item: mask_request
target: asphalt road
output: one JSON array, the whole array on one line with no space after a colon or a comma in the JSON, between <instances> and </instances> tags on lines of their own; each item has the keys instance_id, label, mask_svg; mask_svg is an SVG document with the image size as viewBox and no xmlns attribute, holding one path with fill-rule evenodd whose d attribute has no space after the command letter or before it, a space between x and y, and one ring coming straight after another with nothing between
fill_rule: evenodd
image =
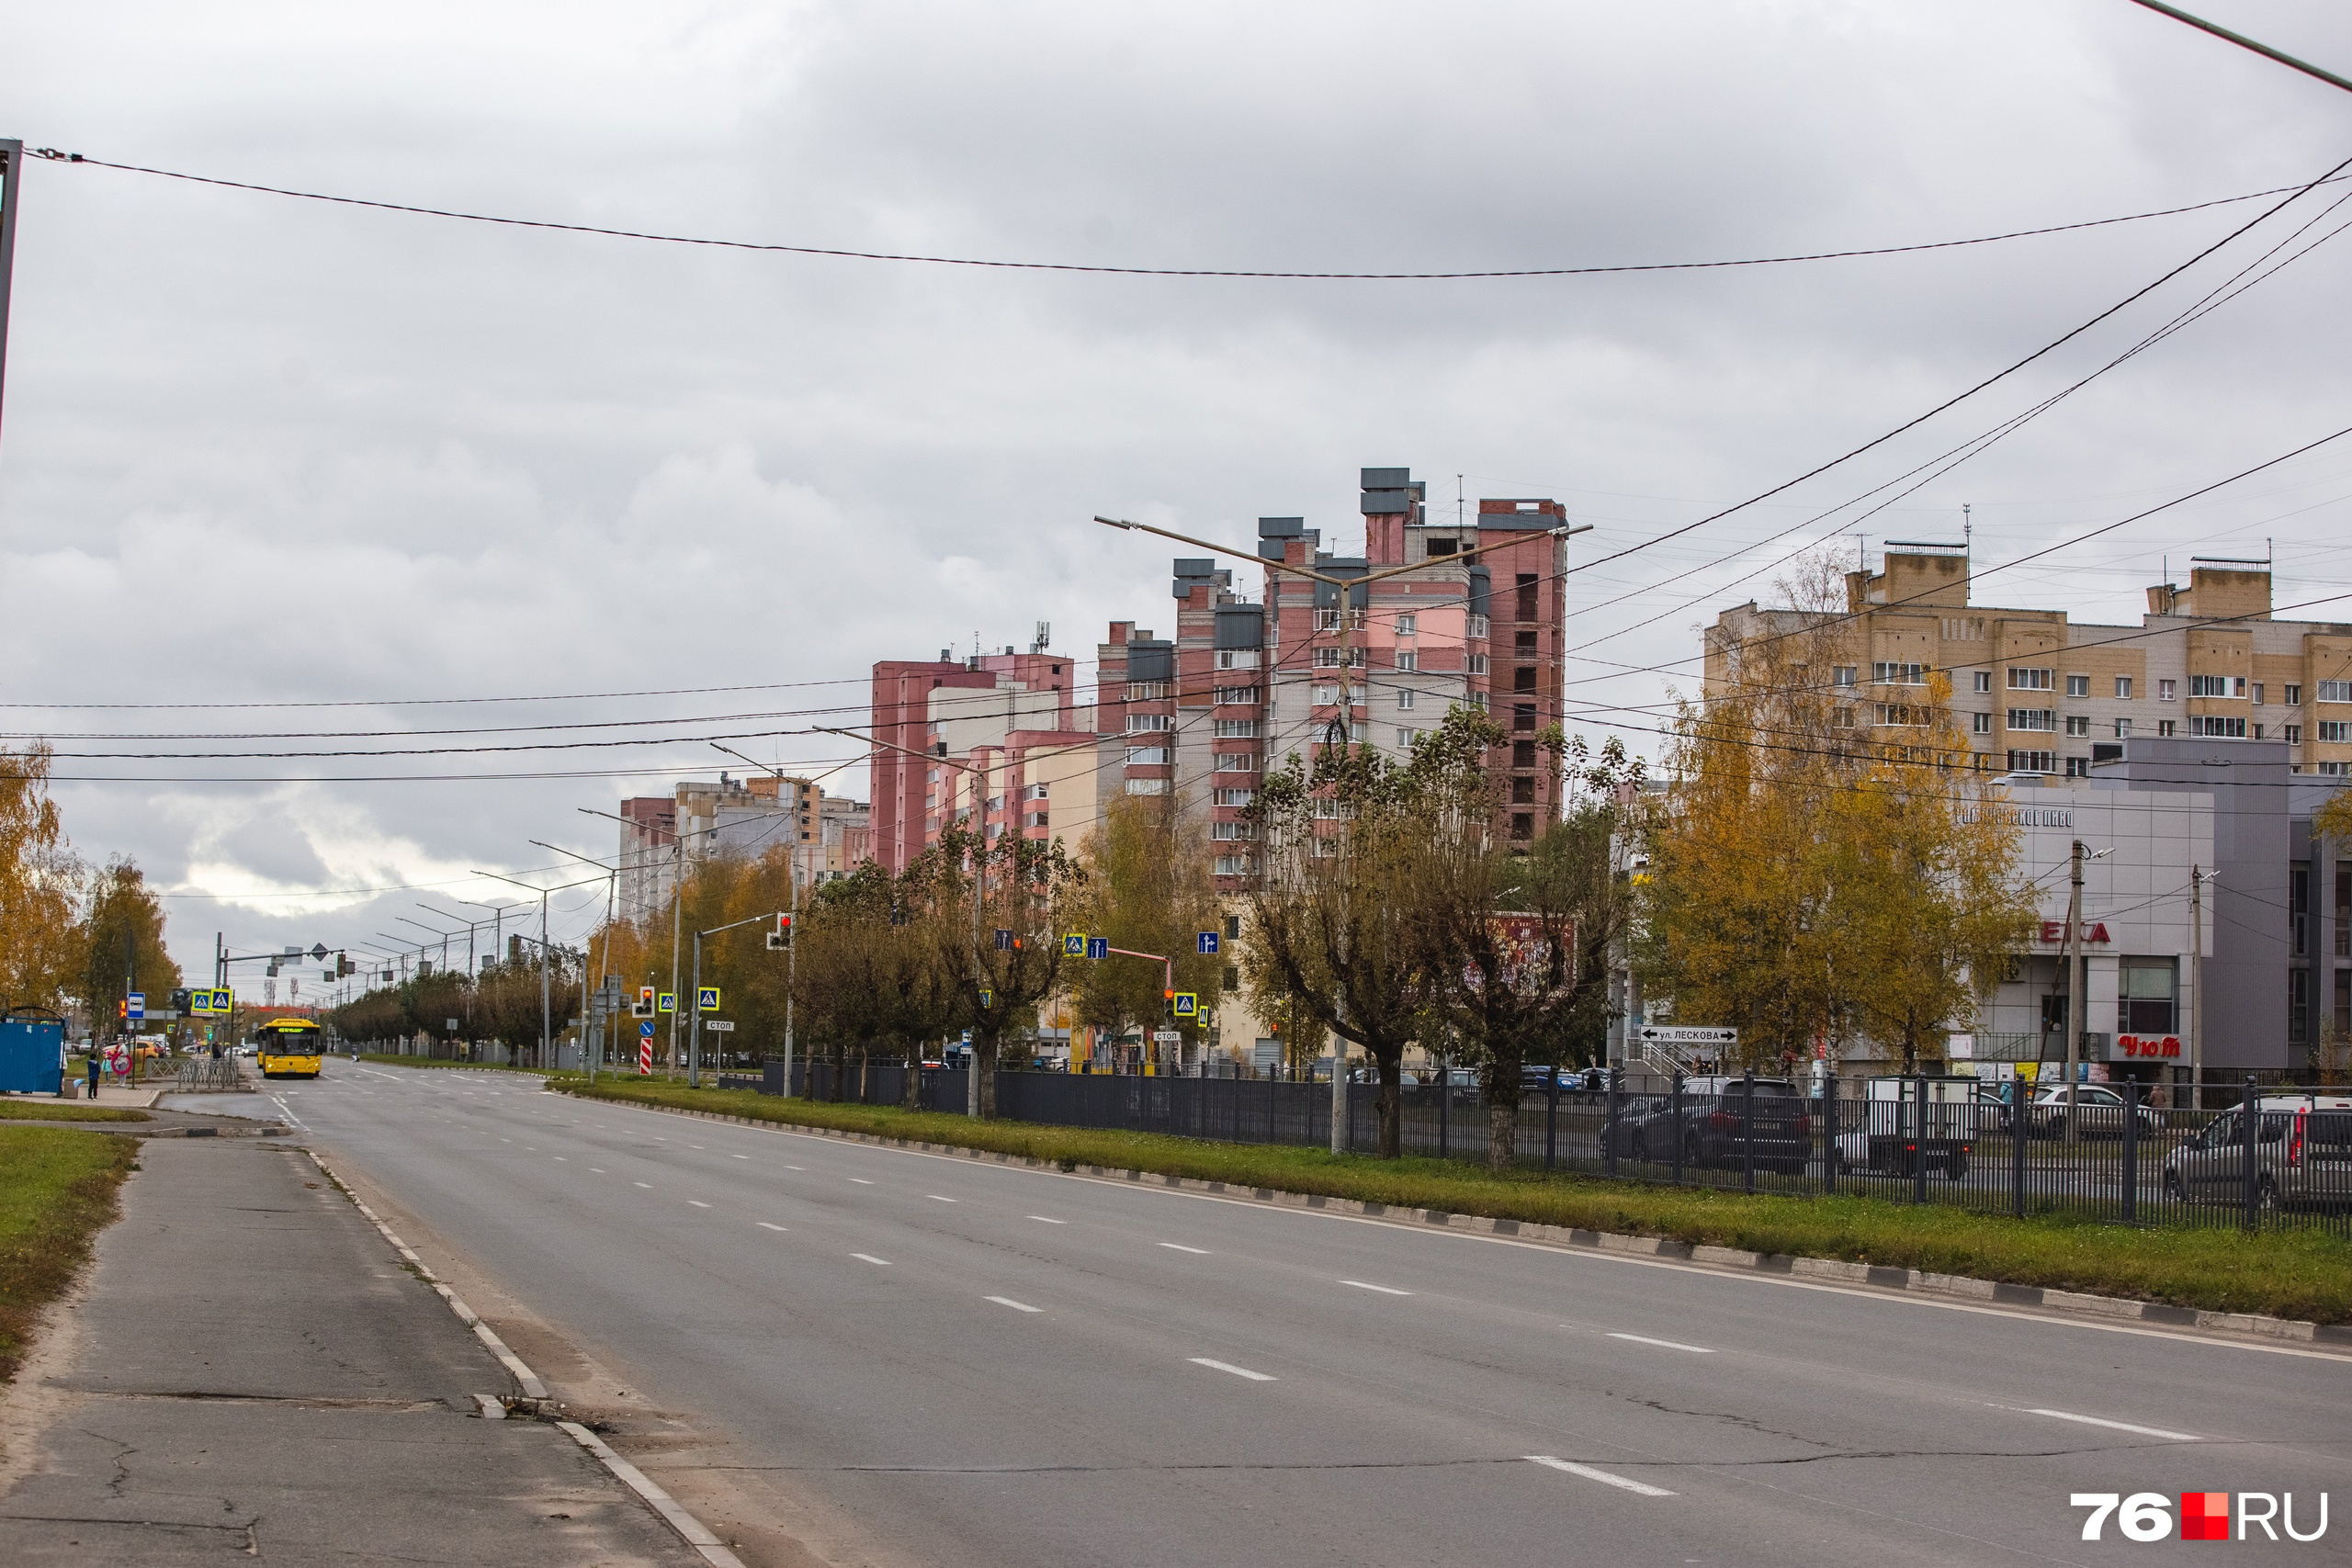
<instances>
[{"instance_id":1,"label":"asphalt road","mask_svg":"<svg viewBox=\"0 0 2352 1568\"><path fill-rule=\"evenodd\" d=\"M2352 1507L2352 1359L1585 1254L690 1120L537 1093L512 1076L336 1066L318 1083L273 1089L322 1152L379 1186L531 1311L590 1345L661 1401L730 1435L734 1461L823 1501L906 1561L971 1568L1058 1563L1848 1564L2091 1562L2138 1551L2110 1521L2093 1546L2070 1493L2290 1492L2306 1533L2323 1490ZM2352 1524L2335 1518L2324 1540L2278 1550L2310 1561L2352 1560Z\"/></svg>"}]
</instances>

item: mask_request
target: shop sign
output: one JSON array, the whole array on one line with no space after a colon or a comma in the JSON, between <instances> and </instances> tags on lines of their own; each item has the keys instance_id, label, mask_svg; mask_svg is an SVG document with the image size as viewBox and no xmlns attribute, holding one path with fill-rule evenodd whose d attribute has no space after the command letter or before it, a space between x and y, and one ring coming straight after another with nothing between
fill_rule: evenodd
<instances>
[{"instance_id":1,"label":"shop sign","mask_svg":"<svg viewBox=\"0 0 2352 1568\"><path fill-rule=\"evenodd\" d=\"M2064 942L2065 935L2065 922L2062 920L2045 920L2041 922L2038 931L2038 940L2042 942L2054 944ZM2086 921L2082 923L2082 939L2086 943L2109 943L2111 940L2104 922Z\"/></svg>"},{"instance_id":2,"label":"shop sign","mask_svg":"<svg viewBox=\"0 0 2352 1568\"><path fill-rule=\"evenodd\" d=\"M2124 1033L2116 1038L2113 1050L2115 1059L2142 1060L2179 1060L2183 1055L2182 1044L2177 1035L2156 1036Z\"/></svg>"}]
</instances>

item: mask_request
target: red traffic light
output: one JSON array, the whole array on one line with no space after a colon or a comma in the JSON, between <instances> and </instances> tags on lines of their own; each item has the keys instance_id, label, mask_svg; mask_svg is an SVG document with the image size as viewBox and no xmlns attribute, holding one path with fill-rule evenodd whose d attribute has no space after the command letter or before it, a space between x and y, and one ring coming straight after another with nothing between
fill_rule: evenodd
<instances>
[{"instance_id":1,"label":"red traffic light","mask_svg":"<svg viewBox=\"0 0 2352 1568\"><path fill-rule=\"evenodd\" d=\"M794 918L790 913L784 913L777 916L777 928L779 931L787 931L792 928Z\"/></svg>"}]
</instances>

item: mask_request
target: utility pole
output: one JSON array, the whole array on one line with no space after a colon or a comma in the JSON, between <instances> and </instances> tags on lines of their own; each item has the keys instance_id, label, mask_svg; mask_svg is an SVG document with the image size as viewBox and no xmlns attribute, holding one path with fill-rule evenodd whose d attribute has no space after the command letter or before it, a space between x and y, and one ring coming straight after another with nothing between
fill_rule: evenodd
<instances>
[{"instance_id":1,"label":"utility pole","mask_svg":"<svg viewBox=\"0 0 2352 1568\"><path fill-rule=\"evenodd\" d=\"M1295 572L1334 589L1338 606L1340 714L1336 721L1342 757L1354 742L1351 696L1349 674L1354 592L1363 591L1368 615L1371 583L1428 569L1429 562L1408 562L1349 579L1306 567L1267 560L1254 554L1152 525L1097 515L1094 522L1132 532L1140 531L1230 557L1255 560L1268 570L1268 613L1275 614L1279 572ZM1335 1155L1346 1152L1347 1094L1345 1077L1347 1038L1334 1030L1330 1149ZM1526 541L1527 534L1514 533L1511 536L1461 551L1445 560L1450 563ZM1342 953L1341 974L1334 993L1334 1017L1344 1022L1346 963ZM1545 532L1557 541L1592 528L1593 525L1565 525ZM1345 886L1346 829L1343 819L1339 829L1341 886Z\"/></svg>"},{"instance_id":2,"label":"utility pole","mask_svg":"<svg viewBox=\"0 0 2352 1568\"><path fill-rule=\"evenodd\" d=\"M2204 1017L2202 975L2203 925L2201 891L2203 877L2200 865L2193 865L2190 905L2192 931L2189 1064L2189 1110L2198 1110L2201 1103L2202 1025Z\"/></svg>"},{"instance_id":3,"label":"utility pole","mask_svg":"<svg viewBox=\"0 0 2352 1568\"><path fill-rule=\"evenodd\" d=\"M2084 996L2086 978L2081 936L2084 844L2077 839L2071 845L2071 876L2068 912L2068 966L2067 1046L2064 1111L2065 1141L2070 1146L2077 1141L2075 1087L2084 1042L2083 1028L2087 1010Z\"/></svg>"},{"instance_id":4,"label":"utility pole","mask_svg":"<svg viewBox=\"0 0 2352 1568\"><path fill-rule=\"evenodd\" d=\"M14 250L24 151L20 139L0 139L0 389L5 388L6 355Z\"/></svg>"}]
</instances>

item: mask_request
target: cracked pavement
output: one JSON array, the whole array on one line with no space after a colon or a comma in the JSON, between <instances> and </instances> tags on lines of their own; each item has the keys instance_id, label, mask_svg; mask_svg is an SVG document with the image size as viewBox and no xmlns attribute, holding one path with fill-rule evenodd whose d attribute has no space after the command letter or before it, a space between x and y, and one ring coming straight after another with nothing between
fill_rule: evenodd
<instances>
[{"instance_id":1,"label":"cracked pavement","mask_svg":"<svg viewBox=\"0 0 2352 1568\"><path fill-rule=\"evenodd\" d=\"M481 1420L476 1395L512 1393L510 1374L298 1150L252 1140L150 1141L124 1192L125 1218L100 1235L96 1262L80 1292L62 1305L6 1398L6 1469L0 1472L0 1560L14 1564L182 1564L232 1560L310 1563L686 1564L701 1561L595 1461L554 1427L527 1419Z\"/></svg>"}]
</instances>

